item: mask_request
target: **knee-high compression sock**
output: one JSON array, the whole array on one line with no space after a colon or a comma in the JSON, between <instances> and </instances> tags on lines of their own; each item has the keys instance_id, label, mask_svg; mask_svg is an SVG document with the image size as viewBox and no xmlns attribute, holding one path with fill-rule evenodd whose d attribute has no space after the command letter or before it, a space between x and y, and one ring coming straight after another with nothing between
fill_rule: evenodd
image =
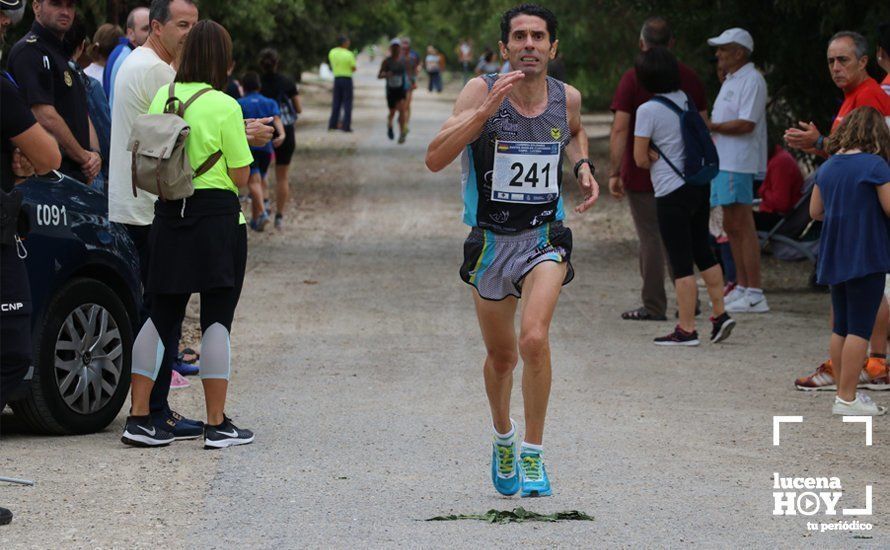
<instances>
[{"instance_id":1,"label":"knee-high compression sock","mask_svg":"<svg viewBox=\"0 0 890 550\"><path fill-rule=\"evenodd\" d=\"M231 371L230 333L221 323L214 323L204 331L202 340L200 370L200 378L205 379L222 379L229 380Z\"/></svg>"},{"instance_id":2,"label":"knee-high compression sock","mask_svg":"<svg viewBox=\"0 0 890 550\"><path fill-rule=\"evenodd\" d=\"M156 381L159 372L165 349L158 332L150 317L144 324L137 337L134 342L132 354L132 373L141 375L151 379L152 381Z\"/></svg>"}]
</instances>

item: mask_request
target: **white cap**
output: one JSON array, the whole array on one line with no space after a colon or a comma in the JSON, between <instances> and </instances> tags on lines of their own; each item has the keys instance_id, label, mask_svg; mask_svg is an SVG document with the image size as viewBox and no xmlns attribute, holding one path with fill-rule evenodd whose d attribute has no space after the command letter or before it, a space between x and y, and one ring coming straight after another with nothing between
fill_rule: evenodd
<instances>
[{"instance_id":1,"label":"white cap","mask_svg":"<svg viewBox=\"0 0 890 550\"><path fill-rule=\"evenodd\" d=\"M713 46L720 46L734 43L740 45L753 52L754 46L753 38L749 32L741 28L730 28L721 33L719 36L711 38L707 40L708 45Z\"/></svg>"},{"instance_id":2,"label":"white cap","mask_svg":"<svg viewBox=\"0 0 890 550\"><path fill-rule=\"evenodd\" d=\"M401 41L399 38L395 38L390 41L390 46L397 45L401 46Z\"/></svg>"}]
</instances>

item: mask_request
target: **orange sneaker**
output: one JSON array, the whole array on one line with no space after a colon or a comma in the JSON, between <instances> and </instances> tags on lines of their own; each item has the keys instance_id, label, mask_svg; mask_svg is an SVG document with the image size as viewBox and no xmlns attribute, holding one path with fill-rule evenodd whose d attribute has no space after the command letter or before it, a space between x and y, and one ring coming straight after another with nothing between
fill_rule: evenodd
<instances>
[{"instance_id":1,"label":"orange sneaker","mask_svg":"<svg viewBox=\"0 0 890 550\"><path fill-rule=\"evenodd\" d=\"M831 360L830 359L820 365L812 375L799 378L795 381L795 385L798 390L809 391L837 391Z\"/></svg>"},{"instance_id":2,"label":"orange sneaker","mask_svg":"<svg viewBox=\"0 0 890 550\"><path fill-rule=\"evenodd\" d=\"M867 361L862 373L869 379L863 383L861 375L860 380L859 388L877 391L883 391L890 390L890 374L889 376L885 358L878 356L870 356Z\"/></svg>"}]
</instances>

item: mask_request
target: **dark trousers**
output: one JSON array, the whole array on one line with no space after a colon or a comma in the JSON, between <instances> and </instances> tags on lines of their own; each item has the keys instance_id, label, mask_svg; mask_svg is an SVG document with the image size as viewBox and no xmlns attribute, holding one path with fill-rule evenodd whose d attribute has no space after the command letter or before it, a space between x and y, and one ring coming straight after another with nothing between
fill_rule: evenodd
<instances>
[{"instance_id":1,"label":"dark trousers","mask_svg":"<svg viewBox=\"0 0 890 550\"><path fill-rule=\"evenodd\" d=\"M632 217L639 241L639 267L643 284L641 294L642 304L650 314L657 316L665 316L667 307L667 301L664 284L666 269L666 254L659 229L656 208L656 203L653 192L640 192L628 191L626 194L630 208Z\"/></svg>"},{"instance_id":2,"label":"dark trousers","mask_svg":"<svg viewBox=\"0 0 890 550\"><path fill-rule=\"evenodd\" d=\"M342 122L342 130L346 131L351 130L351 118L353 102L353 82L351 77L336 77L334 82L332 110L329 122L328 129L337 129L338 123ZM340 117L341 109L343 113L342 118Z\"/></svg>"},{"instance_id":3,"label":"dark trousers","mask_svg":"<svg viewBox=\"0 0 890 550\"><path fill-rule=\"evenodd\" d=\"M160 413L169 411L169 405L168 400L172 375L172 365L178 355L178 348L181 335L181 320L175 327L168 341L171 345L165 347L165 352L161 364L159 372L151 393L149 406L152 413ZM146 288L150 256L149 237L151 226L145 226L125 225L136 246L140 262L140 277L144 288ZM152 305L152 297L146 291L143 296L143 306L140 312L140 327L148 320Z\"/></svg>"},{"instance_id":4,"label":"dark trousers","mask_svg":"<svg viewBox=\"0 0 890 550\"><path fill-rule=\"evenodd\" d=\"M429 72L429 86L428 88L430 92L436 91L437 92L442 92L443 87L442 80L442 76L440 71Z\"/></svg>"},{"instance_id":5,"label":"dark trousers","mask_svg":"<svg viewBox=\"0 0 890 550\"><path fill-rule=\"evenodd\" d=\"M23 260L19 258L15 245L0 245L0 296L3 306L0 312L0 413L9 399L27 373L32 359L31 324L31 314L32 306L27 271Z\"/></svg>"}]
</instances>

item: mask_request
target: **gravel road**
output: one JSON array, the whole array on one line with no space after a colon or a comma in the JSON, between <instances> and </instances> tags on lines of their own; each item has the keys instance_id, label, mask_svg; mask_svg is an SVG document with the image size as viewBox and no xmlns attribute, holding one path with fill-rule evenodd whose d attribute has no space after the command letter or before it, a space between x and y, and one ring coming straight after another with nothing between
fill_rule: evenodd
<instances>
[{"instance_id":1,"label":"gravel road","mask_svg":"<svg viewBox=\"0 0 890 550\"><path fill-rule=\"evenodd\" d=\"M728 343L689 349L658 349L649 342L673 325L620 321L619 312L637 304L639 277L627 205L606 196L586 216L570 215L566 223L574 230L576 279L563 292L553 327L554 382L545 441L555 497L530 501L496 496L489 482L489 419L480 370L484 354L468 288L457 277L466 229L460 222L459 165L433 175L422 166L426 146L450 112L456 89L437 97L418 90L409 138L403 147L385 138L383 89L368 66L358 73L353 135L324 130L329 100L321 85L308 85L292 180L297 208L284 231L251 235L249 269L233 332L233 379L228 410L238 424L256 430L255 444L218 452L203 451L198 442L182 442L160 450L131 449L119 443L124 413L102 434L57 438L10 431L0 443L0 474L38 480L34 487L0 485L0 504L15 510L14 524L0 528L1 548L181 548L514 547L519 543L544 547L887 547L890 543L889 420L876 419L873 447L865 447L862 424L845 424L830 415L831 395L796 392L791 381L822 361L827 343L827 296L806 290L807 266L764 260L765 282L772 313L743 317ZM838 476L844 489L837 516L773 516L773 472L786 477ZM493 525L472 521L428 523L419 520L445 514L521 507L540 512L581 510L595 521ZM203 416L203 396L196 378L190 388L173 391L174 407L191 417ZM857 519L873 524L872 531L812 532L806 523ZM772 416L802 414L805 423L784 425L781 446L772 445ZM873 485L873 516L840 516L840 508L864 507L866 485ZM606 141L592 142L593 157L604 167ZM513 416L521 422L521 396L517 383ZM591 132L602 136L604 117L597 117ZM572 187L567 201L574 206L579 196Z\"/></svg>"}]
</instances>

